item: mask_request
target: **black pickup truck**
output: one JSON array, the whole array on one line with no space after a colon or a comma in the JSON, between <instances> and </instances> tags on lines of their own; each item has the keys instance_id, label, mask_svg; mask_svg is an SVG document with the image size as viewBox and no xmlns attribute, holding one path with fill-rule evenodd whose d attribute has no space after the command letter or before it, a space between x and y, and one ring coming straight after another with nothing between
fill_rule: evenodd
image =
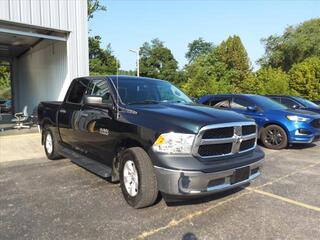
<instances>
[{"instance_id":1,"label":"black pickup truck","mask_svg":"<svg viewBox=\"0 0 320 240\"><path fill-rule=\"evenodd\" d=\"M42 141L47 157L52 160L67 157L77 164L102 177L109 179L113 182L119 182L125 199L131 207L140 208L154 204L160 192L165 198L176 199L196 196L201 196L237 187L248 183L260 174L264 154L257 145L257 128L254 121L234 112L219 110L196 104L180 90L167 81L148 78L123 76L104 76L102 77L84 77L73 80L63 102L41 102L38 107L38 118L42 133Z\"/></svg>"}]
</instances>

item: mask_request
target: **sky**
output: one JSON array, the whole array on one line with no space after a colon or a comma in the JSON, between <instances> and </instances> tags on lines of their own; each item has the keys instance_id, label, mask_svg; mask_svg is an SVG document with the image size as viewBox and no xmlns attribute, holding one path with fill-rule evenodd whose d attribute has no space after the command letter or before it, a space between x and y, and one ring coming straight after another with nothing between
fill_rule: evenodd
<instances>
[{"instance_id":1,"label":"sky","mask_svg":"<svg viewBox=\"0 0 320 240\"><path fill-rule=\"evenodd\" d=\"M135 55L127 49L139 49L144 42L159 38L171 50L181 69L186 63L185 54L189 43L200 37L217 45L231 35L239 35L247 51L254 68L257 69L256 61L264 54L264 47L260 40L274 34L282 34L286 27L298 24L308 19L320 17L320 1L260 0L253 1L229 0L222 1L208 0L101 0L101 3L107 7L107 12L97 12L89 22L90 36L98 35L102 37L102 47L106 47L109 42L114 54L120 61L121 69L130 70L135 70Z\"/></svg>"}]
</instances>

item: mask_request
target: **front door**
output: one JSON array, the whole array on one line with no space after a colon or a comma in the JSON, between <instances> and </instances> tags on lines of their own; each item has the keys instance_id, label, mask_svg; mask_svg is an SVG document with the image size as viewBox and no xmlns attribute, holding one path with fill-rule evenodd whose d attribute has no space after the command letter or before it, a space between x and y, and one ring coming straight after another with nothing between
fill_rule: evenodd
<instances>
[{"instance_id":1,"label":"front door","mask_svg":"<svg viewBox=\"0 0 320 240\"><path fill-rule=\"evenodd\" d=\"M115 112L112 109L113 101L110 93L110 89L106 80L107 79L97 79L91 81L88 88L86 95L97 96L102 97L102 104L96 105L84 104L81 109L79 116L79 125L78 125L81 136L81 148L91 157L95 159L103 162L109 165L113 162L112 161L113 153L117 138L117 121Z\"/></svg>"},{"instance_id":2,"label":"front door","mask_svg":"<svg viewBox=\"0 0 320 240\"><path fill-rule=\"evenodd\" d=\"M264 115L261 109L255 105L255 103L251 101L240 96L237 96L233 98L231 105L231 109L237 112L245 115L251 118L253 118L258 126L261 127L264 117ZM248 107L257 107L255 111L248 110Z\"/></svg>"}]
</instances>

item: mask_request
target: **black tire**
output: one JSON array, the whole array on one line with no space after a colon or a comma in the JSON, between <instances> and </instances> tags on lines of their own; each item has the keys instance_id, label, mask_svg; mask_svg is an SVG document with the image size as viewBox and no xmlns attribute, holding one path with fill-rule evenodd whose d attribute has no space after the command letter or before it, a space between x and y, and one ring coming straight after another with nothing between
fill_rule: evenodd
<instances>
[{"instance_id":1,"label":"black tire","mask_svg":"<svg viewBox=\"0 0 320 240\"><path fill-rule=\"evenodd\" d=\"M142 148L138 147L127 148L121 155L120 158L120 184L124 198L130 206L137 209L147 207L155 203L158 195L158 190L156 177L154 171L153 165L150 158L146 152ZM132 196L128 191L125 185L124 174L124 169L127 162L132 163L133 161L138 178L138 186L136 195Z\"/></svg>"},{"instance_id":2,"label":"black tire","mask_svg":"<svg viewBox=\"0 0 320 240\"><path fill-rule=\"evenodd\" d=\"M281 127L277 125L269 125L262 130L261 137L261 141L263 145L267 148L277 150L283 149L283 148L287 147L288 143L288 139L286 131Z\"/></svg>"},{"instance_id":3,"label":"black tire","mask_svg":"<svg viewBox=\"0 0 320 240\"><path fill-rule=\"evenodd\" d=\"M62 157L59 153L60 144L59 143L57 138L52 129L48 128L43 130L43 143L45 152L48 159L53 160L57 160L62 158ZM51 137L52 141L52 149L49 149L47 144L48 138L49 137Z\"/></svg>"}]
</instances>

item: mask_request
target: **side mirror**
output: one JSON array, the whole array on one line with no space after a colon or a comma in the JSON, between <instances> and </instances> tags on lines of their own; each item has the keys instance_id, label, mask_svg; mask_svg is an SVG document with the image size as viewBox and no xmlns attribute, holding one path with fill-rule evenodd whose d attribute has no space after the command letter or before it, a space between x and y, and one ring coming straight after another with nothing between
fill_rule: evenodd
<instances>
[{"instance_id":1,"label":"side mirror","mask_svg":"<svg viewBox=\"0 0 320 240\"><path fill-rule=\"evenodd\" d=\"M256 106L248 106L247 109L249 111L254 112L258 111L258 107Z\"/></svg>"},{"instance_id":2,"label":"side mirror","mask_svg":"<svg viewBox=\"0 0 320 240\"><path fill-rule=\"evenodd\" d=\"M294 109L299 109L301 107L299 105L295 104L291 107Z\"/></svg>"},{"instance_id":3,"label":"side mirror","mask_svg":"<svg viewBox=\"0 0 320 240\"><path fill-rule=\"evenodd\" d=\"M84 104L94 105L98 105L102 104L102 97L98 96L90 95L85 95L84 98Z\"/></svg>"}]
</instances>

